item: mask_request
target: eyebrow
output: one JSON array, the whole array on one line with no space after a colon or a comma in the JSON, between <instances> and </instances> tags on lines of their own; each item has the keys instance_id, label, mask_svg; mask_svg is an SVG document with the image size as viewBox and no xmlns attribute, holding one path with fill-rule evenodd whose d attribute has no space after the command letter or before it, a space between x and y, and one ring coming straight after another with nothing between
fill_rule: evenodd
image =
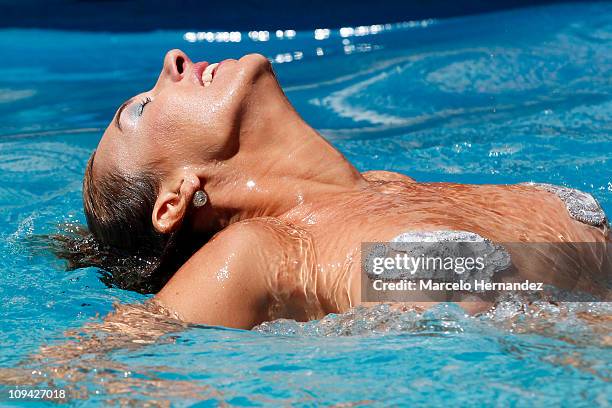
<instances>
[{"instance_id":1,"label":"eyebrow","mask_svg":"<svg viewBox=\"0 0 612 408\"><path fill-rule=\"evenodd\" d=\"M120 121L121 115L123 111L134 99L135 98L130 98L130 99L124 102L118 110L116 115L115 118L115 124L118 129L122 131L121 123Z\"/></svg>"}]
</instances>

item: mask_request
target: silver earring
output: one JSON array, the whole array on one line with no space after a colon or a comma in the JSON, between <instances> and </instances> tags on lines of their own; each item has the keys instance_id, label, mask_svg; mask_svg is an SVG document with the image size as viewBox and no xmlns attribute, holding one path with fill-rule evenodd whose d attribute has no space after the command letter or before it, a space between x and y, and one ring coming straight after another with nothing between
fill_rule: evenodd
<instances>
[{"instance_id":1,"label":"silver earring","mask_svg":"<svg viewBox=\"0 0 612 408\"><path fill-rule=\"evenodd\" d=\"M201 190L197 190L194 195L192 202L194 207L198 208L203 206L207 203L208 199L208 198L207 194L203 191Z\"/></svg>"}]
</instances>

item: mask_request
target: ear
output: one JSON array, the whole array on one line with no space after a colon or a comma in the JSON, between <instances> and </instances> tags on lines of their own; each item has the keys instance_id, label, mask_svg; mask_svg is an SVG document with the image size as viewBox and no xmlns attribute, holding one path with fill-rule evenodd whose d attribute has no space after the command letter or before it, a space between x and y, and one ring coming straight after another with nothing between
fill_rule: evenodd
<instances>
[{"instance_id":1,"label":"ear","mask_svg":"<svg viewBox=\"0 0 612 408\"><path fill-rule=\"evenodd\" d=\"M155 229L159 232L165 234L175 231L180 227L190 206L194 194L200 187L200 179L194 174L185 174L181 177L163 184L154 206L152 216L152 222Z\"/></svg>"}]
</instances>

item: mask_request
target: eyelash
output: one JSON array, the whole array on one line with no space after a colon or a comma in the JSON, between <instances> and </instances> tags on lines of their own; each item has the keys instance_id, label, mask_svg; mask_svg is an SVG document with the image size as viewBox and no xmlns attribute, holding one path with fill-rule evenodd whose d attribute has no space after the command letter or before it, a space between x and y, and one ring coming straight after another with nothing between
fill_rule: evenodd
<instances>
[{"instance_id":1,"label":"eyelash","mask_svg":"<svg viewBox=\"0 0 612 408\"><path fill-rule=\"evenodd\" d=\"M138 116L141 116L143 112L144 108L147 104L151 102L151 98L150 97L146 97L140 104L138 112Z\"/></svg>"}]
</instances>

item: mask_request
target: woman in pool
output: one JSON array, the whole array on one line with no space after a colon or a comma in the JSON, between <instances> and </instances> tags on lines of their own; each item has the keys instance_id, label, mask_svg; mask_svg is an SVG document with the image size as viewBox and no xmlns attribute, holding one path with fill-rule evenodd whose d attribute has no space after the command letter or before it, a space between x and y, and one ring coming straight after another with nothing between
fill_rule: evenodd
<instances>
[{"instance_id":1,"label":"woman in pool","mask_svg":"<svg viewBox=\"0 0 612 408\"><path fill-rule=\"evenodd\" d=\"M496 242L604 242L609 240L605 216L590 196L568 189L521 185L509 186L418 183L406 176L379 170L362 174L298 115L283 93L266 58L254 54L216 64L194 63L182 52L174 49L166 55L161 74L154 88L127 101L118 110L88 164L84 182L84 205L89 228L98 243L150 260L126 286L156 293L155 300L188 322L249 328L263 321L282 317L305 320L343 311L362 302L360 284L360 243L389 240L407 231L455 230L472 232ZM600 254L575 254L588 266L581 277L572 276L577 264L548 268L533 260L513 260L522 278L590 290L608 270L610 260Z\"/></svg>"}]
</instances>

